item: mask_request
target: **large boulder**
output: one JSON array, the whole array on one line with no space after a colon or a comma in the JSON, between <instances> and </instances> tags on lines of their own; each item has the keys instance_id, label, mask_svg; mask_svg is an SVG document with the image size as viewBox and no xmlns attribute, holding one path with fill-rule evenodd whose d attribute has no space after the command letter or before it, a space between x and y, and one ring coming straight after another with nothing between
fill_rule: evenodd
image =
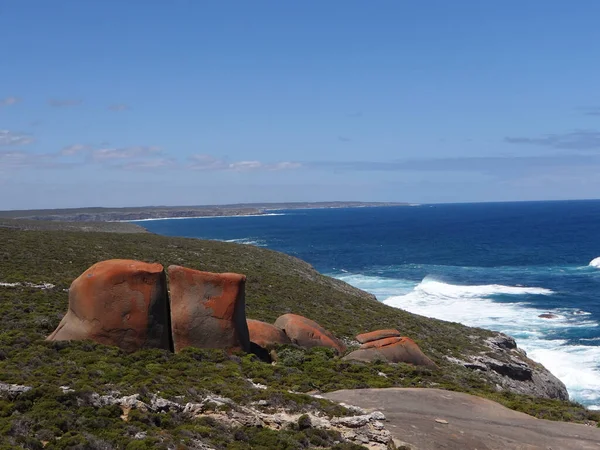
<instances>
[{"instance_id":1,"label":"large boulder","mask_svg":"<svg viewBox=\"0 0 600 450\"><path fill-rule=\"evenodd\" d=\"M265 349L271 349L277 345L291 344L292 343L288 336L280 328L268 323L252 319L248 319L247 321L250 337L250 341Z\"/></svg>"},{"instance_id":2,"label":"large boulder","mask_svg":"<svg viewBox=\"0 0 600 450\"><path fill-rule=\"evenodd\" d=\"M168 270L170 290L172 335L175 353L189 346L201 348L215 348L250 351L249 333L245 313L245 275L230 273L216 273L204 272L179 266L170 266Z\"/></svg>"},{"instance_id":3,"label":"large boulder","mask_svg":"<svg viewBox=\"0 0 600 450\"><path fill-rule=\"evenodd\" d=\"M376 341L372 341L362 345L359 349L345 356L343 360L352 360L368 362L379 360L386 361L392 363L406 363L418 366L425 366L433 369L437 369L437 365L423 353L415 342L406 337L399 338L395 337L383 339Z\"/></svg>"},{"instance_id":4,"label":"large boulder","mask_svg":"<svg viewBox=\"0 0 600 450\"><path fill-rule=\"evenodd\" d=\"M171 349L168 299L165 272L162 265L130 260L106 260L93 265L74 281L69 290L69 307L66 314L54 332L46 339L52 341L89 339L102 344L117 346L127 351L133 351L144 348L154 348Z\"/></svg>"},{"instance_id":5,"label":"large boulder","mask_svg":"<svg viewBox=\"0 0 600 450\"><path fill-rule=\"evenodd\" d=\"M275 321L275 326L283 330L288 337L295 343L300 346L306 348L318 347L319 346L332 348L339 354L343 353L346 349L345 345L332 334L317 323L305 317L294 314L284 314Z\"/></svg>"},{"instance_id":6,"label":"large boulder","mask_svg":"<svg viewBox=\"0 0 600 450\"><path fill-rule=\"evenodd\" d=\"M399 331L395 329L381 329L383 330L378 330L366 333L363 333L356 336L357 341L362 344L386 338L393 337L402 337Z\"/></svg>"},{"instance_id":7,"label":"large boulder","mask_svg":"<svg viewBox=\"0 0 600 450\"><path fill-rule=\"evenodd\" d=\"M361 345L360 348L363 349L375 348L379 348L391 345L396 343L403 339L404 338L398 337L387 337L389 338L385 338L373 341L370 341Z\"/></svg>"},{"instance_id":8,"label":"large boulder","mask_svg":"<svg viewBox=\"0 0 600 450\"><path fill-rule=\"evenodd\" d=\"M407 337L403 337L397 342L377 347L377 350L381 352L390 362L402 362L412 364L416 366L424 366L437 369L437 365L423 353L417 344L411 339Z\"/></svg>"},{"instance_id":9,"label":"large boulder","mask_svg":"<svg viewBox=\"0 0 600 450\"><path fill-rule=\"evenodd\" d=\"M358 349L351 352L347 355L341 359L348 361L373 362L379 361L386 362L390 362L379 350L375 348L363 349Z\"/></svg>"}]
</instances>

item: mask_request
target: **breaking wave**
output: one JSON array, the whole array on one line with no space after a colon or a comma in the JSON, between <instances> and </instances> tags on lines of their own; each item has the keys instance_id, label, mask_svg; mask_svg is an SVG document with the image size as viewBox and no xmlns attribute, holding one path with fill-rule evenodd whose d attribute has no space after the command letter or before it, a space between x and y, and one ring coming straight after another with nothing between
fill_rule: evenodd
<instances>
[{"instance_id":1,"label":"breaking wave","mask_svg":"<svg viewBox=\"0 0 600 450\"><path fill-rule=\"evenodd\" d=\"M336 277L373 294L385 304L425 316L503 332L514 337L531 358L541 363L565 383L572 399L580 402L591 409L600 409L600 347L593 345L578 345L563 339L555 339L551 337L570 329L591 328L600 326L597 321L589 319L589 312L573 308L559 308L541 309L533 300L542 296L548 297L555 294L552 290L541 287L511 286L498 284L480 285L461 285L444 282L428 276L420 282L354 274L343 274ZM550 314L552 318L538 317L543 314Z\"/></svg>"}]
</instances>

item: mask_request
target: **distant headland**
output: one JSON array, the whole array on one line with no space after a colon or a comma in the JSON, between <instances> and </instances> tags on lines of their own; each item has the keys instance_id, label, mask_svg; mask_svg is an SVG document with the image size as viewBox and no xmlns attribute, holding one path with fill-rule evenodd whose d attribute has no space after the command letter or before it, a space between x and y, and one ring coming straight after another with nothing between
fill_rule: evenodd
<instances>
[{"instance_id":1,"label":"distant headland","mask_svg":"<svg viewBox=\"0 0 600 450\"><path fill-rule=\"evenodd\" d=\"M333 202L295 202L273 203L257 203L218 205L180 206L154 206L114 208L98 207L63 209L18 210L0 211L0 219L19 219L49 221L84 222L110 222L178 218L212 217L221 216L240 216L265 215L277 210L304 209L370 207L410 206L410 203L377 202L349 202L335 201Z\"/></svg>"}]
</instances>

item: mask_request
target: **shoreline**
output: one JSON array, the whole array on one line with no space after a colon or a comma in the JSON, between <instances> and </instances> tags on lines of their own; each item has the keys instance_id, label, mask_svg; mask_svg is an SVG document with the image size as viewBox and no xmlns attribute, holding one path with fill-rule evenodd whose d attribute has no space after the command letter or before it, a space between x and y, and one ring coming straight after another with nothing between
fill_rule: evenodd
<instances>
[{"instance_id":1,"label":"shoreline","mask_svg":"<svg viewBox=\"0 0 600 450\"><path fill-rule=\"evenodd\" d=\"M257 203L197 206L158 206L114 208L84 208L8 211L0 211L0 219L12 219L36 221L67 222L109 222L113 223L126 222L139 222L149 220L188 219L218 217L243 217L273 215L278 211L329 209L369 208L421 206L415 203L357 202L292 202L290 203Z\"/></svg>"},{"instance_id":2,"label":"shoreline","mask_svg":"<svg viewBox=\"0 0 600 450\"><path fill-rule=\"evenodd\" d=\"M498 308L495 315L501 318L496 324L489 320L478 321L478 323L448 315L449 304L437 304L437 313L430 307L425 310L417 306L414 297L417 287L426 282L426 278L417 284L408 292L400 292L380 298L380 293L363 283L348 279L348 277L369 277L363 274L343 272L339 273L331 272L323 274L338 279L376 296L379 302L388 306L432 319L459 323L463 325L506 334L514 339L518 347L526 351L529 358L544 366L551 374L563 382L569 395L570 401L577 402L590 411L600 411L600 401L588 396L594 385L593 379L587 387L572 379L573 373L578 372L584 376L594 376L595 369L585 365L585 355L577 359L581 352L597 351L597 346L562 342L562 338L548 338L556 328L585 326L585 322L581 324L569 324L573 317L591 315L591 313L582 311L560 311L556 308L547 308L556 317L551 319L542 319L539 314L546 310L537 306L522 307L519 301L505 303L497 302L489 298L492 293L480 293L478 300L468 296L461 298L466 304L489 303L490 307ZM532 337L523 336L519 331L506 326L510 319L508 313L517 311L525 315L529 314L531 323ZM495 293L510 293L506 288L515 289L512 295L519 295L529 289L531 293L539 295L554 295L555 292L542 288L507 285L487 285L486 287L495 288ZM442 282L443 286L458 287L465 289L482 287L482 285L464 285ZM587 269L593 272L595 268L591 266L578 266L577 269ZM562 368L554 364L556 360L563 361ZM455 302L462 296L457 292L452 298L456 297ZM390 281L397 280L390 277ZM582 365L575 366L576 362ZM537 339L534 333L538 333Z\"/></svg>"},{"instance_id":3,"label":"shoreline","mask_svg":"<svg viewBox=\"0 0 600 450\"><path fill-rule=\"evenodd\" d=\"M171 220L194 219L203 219L224 218L247 217L257 217L274 216L278 216L287 215L284 213L269 213L265 214L244 214L222 215L205 216L173 217L164 217L141 219L117 220L106 222L113 223L131 223L151 221Z\"/></svg>"}]
</instances>

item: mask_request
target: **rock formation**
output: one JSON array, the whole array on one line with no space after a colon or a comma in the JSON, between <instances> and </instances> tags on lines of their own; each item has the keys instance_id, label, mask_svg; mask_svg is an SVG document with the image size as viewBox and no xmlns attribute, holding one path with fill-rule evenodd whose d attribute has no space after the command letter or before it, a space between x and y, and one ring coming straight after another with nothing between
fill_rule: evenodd
<instances>
[{"instance_id":1,"label":"rock formation","mask_svg":"<svg viewBox=\"0 0 600 450\"><path fill-rule=\"evenodd\" d=\"M240 349L249 352L250 346L249 333L245 315L245 276L240 274L228 273L219 274L199 271L179 266L170 266L168 270L170 289L172 334L175 353L189 346L204 348L219 348L231 350Z\"/></svg>"},{"instance_id":2,"label":"rock formation","mask_svg":"<svg viewBox=\"0 0 600 450\"><path fill-rule=\"evenodd\" d=\"M415 342L409 338L405 337L399 337L399 332L396 330L377 330L372 332L361 334L356 337L359 342L364 342L359 349L345 356L343 360L351 360L367 362L379 361L386 361L392 363L405 363L412 364L416 366L424 366L436 369L437 365L423 353Z\"/></svg>"},{"instance_id":3,"label":"rock formation","mask_svg":"<svg viewBox=\"0 0 600 450\"><path fill-rule=\"evenodd\" d=\"M523 350L518 348L515 339L502 333L498 333L484 341L485 348L477 355L472 355L463 360L446 356L449 361L475 371L485 372L487 377L496 383L496 389L500 391L504 390L521 394L545 398L565 400L569 399L568 392L564 384L544 367L528 358Z\"/></svg>"},{"instance_id":4,"label":"rock formation","mask_svg":"<svg viewBox=\"0 0 600 450\"><path fill-rule=\"evenodd\" d=\"M292 342L282 329L268 323L252 319L248 319L247 322L251 342L265 349L270 349L277 345L291 344Z\"/></svg>"},{"instance_id":5,"label":"rock formation","mask_svg":"<svg viewBox=\"0 0 600 450\"><path fill-rule=\"evenodd\" d=\"M389 337L367 342L360 346L361 349L380 348L394 344L405 338L399 337Z\"/></svg>"},{"instance_id":6,"label":"rock formation","mask_svg":"<svg viewBox=\"0 0 600 450\"><path fill-rule=\"evenodd\" d=\"M93 265L74 281L69 290L69 309L57 328L47 339L52 341L89 339L102 344L117 346L127 351L133 351L145 348L154 348L171 349L168 299L165 273L162 265L129 260L106 260Z\"/></svg>"},{"instance_id":7,"label":"rock formation","mask_svg":"<svg viewBox=\"0 0 600 450\"><path fill-rule=\"evenodd\" d=\"M391 337L401 337L400 331L393 329L383 329L357 335L356 339L360 344L364 344L369 342Z\"/></svg>"},{"instance_id":8,"label":"rock formation","mask_svg":"<svg viewBox=\"0 0 600 450\"><path fill-rule=\"evenodd\" d=\"M346 349L345 345L332 334L317 323L305 317L294 314L284 314L275 321L275 326L283 330L288 337L295 343L300 346L306 348L318 347L320 346L334 349L338 354L342 354Z\"/></svg>"}]
</instances>

